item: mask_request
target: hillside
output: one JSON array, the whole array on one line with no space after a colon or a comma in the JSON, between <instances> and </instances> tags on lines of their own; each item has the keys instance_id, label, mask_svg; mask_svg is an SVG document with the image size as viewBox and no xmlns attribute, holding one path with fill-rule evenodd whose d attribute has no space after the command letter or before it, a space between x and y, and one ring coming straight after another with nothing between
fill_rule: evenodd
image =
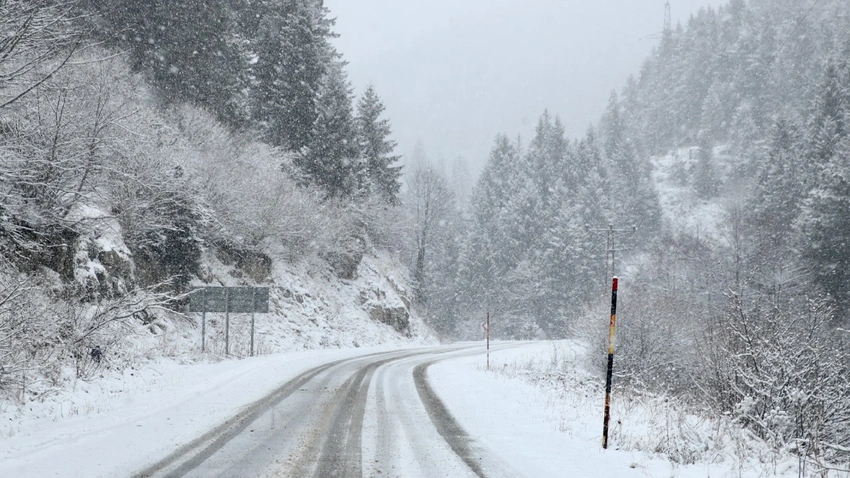
<instances>
[{"instance_id":1,"label":"hillside","mask_svg":"<svg viewBox=\"0 0 850 478\"><path fill-rule=\"evenodd\" d=\"M665 29L655 50L621 92L612 92L604 114L581 138L567 139L561 119L544 111L530 139L502 133L496 137L488 162L472 193L466 221L451 226L442 249L450 260L434 274L463 292L440 304L443 317L489 316L502 338L579 337L596 346L590 365L604 375L611 277L619 275L616 382L627 390L670 397L716 417L725 417L777 450L792 450L805 459L846 463L850 425L850 359L848 266L850 262L850 131L847 127L850 116L850 7L845 1L733 0L716 9L705 8L686 23Z\"/></svg>"},{"instance_id":2,"label":"hillside","mask_svg":"<svg viewBox=\"0 0 850 478\"><path fill-rule=\"evenodd\" d=\"M344 63L328 44L332 24L319 4L304 3L296 15L283 4L244 5L208 1L202 9L93 1L66 2L11 0L0 3L0 337L0 402L14 410L75 387L78 380L94 380L164 358L195 361L224 359L223 316L207 314L207 353L200 354L200 314L188 311L188 293L198 285L271 287L271 313L256 316L258 353L436 341L417 310L415 286L405 263L412 240L400 205L398 160L380 99L371 88L356 103L345 78ZM298 69L276 70L278 77L263 84L257 57L275 41L302 42L303 55L274 61L308 62L313 70L305 80ZM269 24L261 28L269 36L247 36L240 21L250 21L249 8L266 10L268 21L313 23L312 37L297 39ZM245 357L249 351L246 314L232 316L231 357ZM261 109L263 93L279 97L274 110ZM204 33L191 40L176 34L197 28ZM237 62L240 67L215 69L218 59ZM149 30L153 17L173 28ZM292 111L306 104L312 105L301 119ZM309 79L309 89L291 90ZM217 53L207 51L215 43L223 49ZM181 48L197 48L187 58ZM280 54L295 53L292 43Z\"/></svg>"}]
</instances>

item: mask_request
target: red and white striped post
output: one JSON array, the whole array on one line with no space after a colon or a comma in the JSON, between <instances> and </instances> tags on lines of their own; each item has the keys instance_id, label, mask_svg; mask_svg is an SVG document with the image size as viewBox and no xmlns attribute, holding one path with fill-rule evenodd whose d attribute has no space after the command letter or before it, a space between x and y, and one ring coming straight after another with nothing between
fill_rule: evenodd
<instances>
[{"instance_id":1,"label":"red and white striped post","mask_svg":"<svg viewBox=\"0 0 850 478\"><path fill-rule=\"evenodd\" d=\"M608 340L608 356L605 394L603 432L603 438L602 445L603 449L607 449L608 445L608 434L610 415L610 397L612 385L613 362L614 356L614 344L616 324L616 312L618 285L618 279L615 275L612 284L611 313L610 318Z\"/></svg>"}]
</instances>

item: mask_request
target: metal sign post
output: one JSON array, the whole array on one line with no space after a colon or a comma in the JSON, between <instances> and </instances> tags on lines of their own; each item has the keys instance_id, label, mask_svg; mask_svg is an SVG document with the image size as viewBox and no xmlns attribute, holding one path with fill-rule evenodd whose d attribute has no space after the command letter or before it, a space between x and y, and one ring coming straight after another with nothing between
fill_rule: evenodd
<instances>
[{"instance_id":1,"label":"metal sign post","mask_svg":"<svg viewBox=\"0 0 850 478\"><path fill-rule=\"evenodd\" d=\"M254 357L255 323L255 312L256 307L254 305L251 312L251 328L250 351L250 356ZM256 293L255 289L252 289L251 293L252 299L252 304L255 305Z\"/></svg>"},{"instance_id":2,"label":"metal sign post","mask_svg":"<svg viewBox=\"0 0 850 478\"><path fill-rule=\"evenodd\" d=\"M229 342L229 332L230 326L229 315L231 310L230 301L231 295L229 289L225 289L226 298L225 317L225 354L229 355L230 351Z\"/></svg>"},{"instance_id":3,"label":"metal sign post","mask_svg":"<svg viewBox=\"0 0 850 478\"><path fill-rule=\"evenodd\" d=\"M202 287L193 290L190 296L190 310L202 313L202 326L201 349L205 352L206 318L206 312L212 312L225 313L225 352L228 356L230 352L229 334L230 330L230 313L251 313L251 339L250 352L252 357L255 353L255 313L269 313L269 288L265 287Z\"/></svg>"},{"instance_id":4,"label":"metal sign post","mask_svg":"<svg viewBox=\"0 0 850 478\"><path fill-rule=\"evenodd\" d=\"M202 353L205 353L205 340L206 318L207 304L206 295L207 297L206 291L202 289L201 293L203 297L202 302L203 300L202 317L202 322L201 349Z\"/></svg>"},{"instance_id":5,"label":"metal sign post","mask_svg":"<svg viewBox=\"0 0 850 478\"><path fill-rule=\"evenodd\" d=\"M616 323L616 314L618 283L618 279L615 275L612 284L611 314L610 316L608 342L608 354L604 409L603 438L602 445L603 449L607 449L608 445L608 434L610 415L610 397L612 385L613 362L614 354L614 343Z\"/></svg>"}]
</instances>

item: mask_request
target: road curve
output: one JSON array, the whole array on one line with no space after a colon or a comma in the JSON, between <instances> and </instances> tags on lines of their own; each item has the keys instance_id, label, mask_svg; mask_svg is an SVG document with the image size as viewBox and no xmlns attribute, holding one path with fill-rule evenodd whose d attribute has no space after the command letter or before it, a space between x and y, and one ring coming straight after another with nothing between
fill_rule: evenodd
<instances>
[{"instance_id":1,"label":"road curve","mask_svg":"<svg viewBox=\"0 0 850 478\"><path fill-rule=\"evenodd\" d=\"M467 345L449 346L372 354L330 363L311 369L288 381L235 416L133 476L137 478L157 477L319 477L360 478L364 476L401 477L512 477L517 475L479 444L459 426L427 381L427 366L440 360L481 353L480 348Z\"/></svg>"}]
</instances>

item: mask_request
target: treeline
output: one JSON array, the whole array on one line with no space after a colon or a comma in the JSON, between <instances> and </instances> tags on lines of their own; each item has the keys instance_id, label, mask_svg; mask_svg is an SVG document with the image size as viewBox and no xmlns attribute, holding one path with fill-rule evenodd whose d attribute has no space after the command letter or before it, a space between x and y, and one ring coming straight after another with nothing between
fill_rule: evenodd
<instances>
[{"instance_id":1,"label":"treeline","mask_svg":"<svg viewBox=\"0 0 850 478\"><path fill-rule=\"evenodd\" d=\"M346 77L345 62L332 45L334 22L320 0L207 0L200 2L81 0L78 7L86 29L110 46L127 51L132 69L142 73L164 104L191 103L212 112L220 122L234 130L249 131L268 144L297 153L294 158L300 182L321 187L328 197L345 199L373 195L380 196L389 203L397 200L400 169L395 163L387 124L379 119L383 106L373 88L368 89L355 107L351 87Z\"/></svg>"},{"instance_id":2,"label":"treeline","mask_svg":"<svg viewBox=\"0 0 850 478\"><path fill-rule=\"evenodd\" d=\"M725 213L718 232L670 229L649 250L648 260L635 277L634 301L625 310L620 344L622 379L631 386L668 391L741 424L778 449L799 452L803 473L823 469L823 458L846 463L850 424L850 341L847 333L849 293L846 286L850 233L846 219L850 201L847 118L850 111L850 72L846 63L850 45L850 5L842 1L822 1L810 6L788 1L733 0L717 10L704 9L684 26L665 33L660 46L620 95L627 131L645 155L688 149L697 157L684 169L681 183L690 187L696 197L719 205Z\"/></svg>"},{"instance_id":3,"label":"treeline","mask_svg":"<svg viewBox=\"0 0 850 478\"><path fill-rule=\"evenodd\" d=\"M753 285L763 291L800 289L810 284L827 294L839 317L847 318L850 291L845 286L850 255L846 239L850 231L842 220L850 191L845 183L848 130L845 125L850 111L850 67L847 59L850 52L850 5L842 1L821 1L813 8L790 1L734 0L718 9L704 8L684 26L664 33L660 46L645 63L638 78L628 83L620 98L625 128L641 154L664 153L685 146L698 147L696 163L688 173L690 185L703 199L715 199L739 210L742 223L740 233L746 235L747 268L760 271ZM722 165L715 156L717 149L732 160Z\"/></svg>"},{"instance_id":4,"label":"treeline","mask_svg":"<svg viewBox=\"0 0 850 478\"><path fill-rule=\"evenodd\" d=\"M499 135L496 139L487 164L473 190L467 210L459 211L447 176L432 166L413 173L412 202L424 205L416 211L421 215L434 214L434 220L419 220L418 260L413 268L421 288L422 301L429 307L439 330L451 334L475 334L467 328L470 322L477 325L487 311L498 317L499 336L509 338L554 338L566 336L589 301L600 296L607 281L607 231L611 226L628 231L618 248L650 240L661 232L661 212L647 159L639 157L625 133L618 104L612 100L604 123L577 141L567 139L559 118L543 114L529 143Z\"/></svg>"},{"instance_id":5,"label":"treeline","mask_svg":"<svg viewBox=\"0 0 850 478\"><path fill-rule=\"evenodd\" d=\"M209 155L206 174L217 169L217 161L238 163L249 144L263 144L269 151L260 153L256 170L271 156L279 170L304 189L296 194L317 194L322 202L349 209L351 218L381 204L398 205L401 173L381 99L370 86L356 102L346 77L344 61L331 45L333 22L320 2L308 0L183 2L86 0L67 2L9 0L2 3L4 33L0 69L2 76L4 169L4 222L12 258L27 256L28 265L66 260L29 252L44 244L61 243L79 235L68 216L81 205L100 201L99 207L120 218L132 211L139 214L141 198L94 197L101 192L104 171L122 171L115 165L135 155L150 155L135 149L130 155L110 142L127 147L150 140L151 134L173 138L156 142L158 149L182 139ZM229 220L243 222L237 215L215 214L211 220L206 210L219 196L196 193L199 188L221 189L230 184L249 197L253 192L240 176L254 176L237 167L212 186L187 175L180 148L155 160L166 163L153 173L166 178L147 178L157 184L169 183L167 196L171 202L168 220L139 217L123 223L133 257L157 270L147 282L170 279L184 284L197 270L197 261L210 224ZM186 106L209 112L216 121L205 121L207 138L188 140ZM232 232L240 246L255 247L263 233L255 230ZM140 130L127 128L123 123L143 114L164 126ZM134 228L151 227L144 240L134 240ZM224 147L218 151L205 151L218 142ZM369 219L356 219L368 229ZM158 208L148 207L144 214L151 214Z\"/></svg>"}]
</instances>

